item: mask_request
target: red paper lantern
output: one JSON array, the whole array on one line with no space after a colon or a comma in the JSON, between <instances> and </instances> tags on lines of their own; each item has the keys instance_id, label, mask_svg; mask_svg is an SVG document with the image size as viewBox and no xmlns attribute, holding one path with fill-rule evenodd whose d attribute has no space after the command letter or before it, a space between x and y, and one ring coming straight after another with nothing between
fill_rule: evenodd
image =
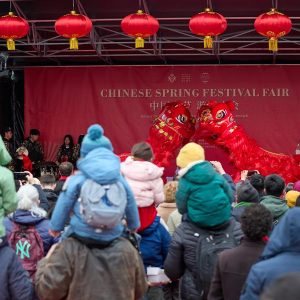
<instances>
[{"instance_id":1,"label":"red paper lantern","mask_svg":"<svg viewBox=\"0 0 300 300\"><path fill-rule=\"evenodd\" d=\"M213 37L222 34L226 30L227 26L227 22L225 18L221 15L219 13L213 12L210 8L206 8L204 12L199 13L191 18L189 22L189 28L191 32L197 35L204 36L204 48L213 48Z\"/></svg>"},{"instance_id":2,"label":"red paper lantern","mask_svg":"<svg viewBox=\"0 0 300 300\"><path fill-rule=\"evenodd\" d=\"M269 38L269 50L274 52L278 51L278 38L279 38L287 34L291 31L292 25L291 19L287 16L279 12L274 8L269 12L262 14L256 18L254 25L255 28L258 33Z\"/></svg>"},{"instance_id":3,"label":"red paper lantern","mask_svg":"<svg viewBox=\"0 0 300 300\"><path fill-rule=\"evenodd\" d=\"M84 15L78 14L74 11L71 11L71 13L63 16L58 19L55 23L55 29L58 34L66 38L70 38L70 49L73 50L78 50L78 38L86 36L91 32L92 26L92 22L88 17Z\"/></svg>"},{"instance_id":4,"label":"red paper lantern","mask_svg":"<svg viewBox=\"0 0 300 300\"><path fill-rule=\"evenodd\" d=\"M146 38L155 34L156 34L159 28L159 24L158 20L150 15L145 13L141 10L138 10L137 13L128 15L122 20L121 25L123 32L130 36L135 38L135 47L138 48L143 48L144 46L144 38Z\"/></svg>"},{"instance_id":5,"label":"red paper lantern","mask_svg":"<svg viewBox=\"0 0 300 300\"><path fill-rule=\"evenodd\" d=\"M29 26L28 22L24 19L20 17L13 14L13 12L9 12L9 14L4 16L0 17L0 38L8 40L7 41L7 49L10 50L15 50L15 41L13 40L21 38L27 35L29 30Z\"/></svg>"}]
</instances>

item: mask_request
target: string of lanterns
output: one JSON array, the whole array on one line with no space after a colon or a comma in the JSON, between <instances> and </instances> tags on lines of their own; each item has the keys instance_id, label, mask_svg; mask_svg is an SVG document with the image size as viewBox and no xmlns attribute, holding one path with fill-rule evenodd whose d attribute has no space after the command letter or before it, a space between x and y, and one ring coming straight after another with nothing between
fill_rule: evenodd
<instances>
[{"instance_id":1,"label":"string of lanterns","mask_svg":"<svg viewBox=\"0 0 300 300\"><path fill-rule=\"evenodd\" d=\"M259 34L269 38L269 50L274 52L278 51L278 39L288 34L292 28L292 23L289 17L272 8L269 12L264 13L257 17L254 23L254 27ZM191 32L204 38L204 48L213 48L213 38L224 33L227 28L227 21L221 14L214 12L208 7L205 10L192 17L189 22L189 28ZM129 36L135 38L135 48L144 48L144 39L151 36L155 35L159 29L159 23L157 19L139 9L136 13L124 17L121 23L121 28L124 33ZM61 36L70 39L70 50L78 50L78 38L89 35L92 29L92 21L85 15L79 14L73 9L70 14L67 14L59 18L55 23L55 31ZM8 15L0 17L0 38L7 40L7 50L15 50L15 40L25 37L29 31L29 25L27 21L19 16L13 14L13 12L9 12Z\"/></svg>"}]
</instances>

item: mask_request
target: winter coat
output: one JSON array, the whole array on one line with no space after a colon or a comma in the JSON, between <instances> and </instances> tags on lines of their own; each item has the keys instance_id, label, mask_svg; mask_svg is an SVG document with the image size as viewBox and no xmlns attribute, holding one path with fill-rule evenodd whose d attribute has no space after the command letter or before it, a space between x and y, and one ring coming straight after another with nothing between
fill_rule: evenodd
<instances>
[{"instance_id":1,"label":"winter coat","mask_svg":"<svg viewBox=\"0 0 300 300\"><path fill-rule=\"evenodd\" d=\"M248 274L253 264L257 262L265 247L265 243L261 241L254 242L247 238L244 238L239 246L230 250L226 250L220 253L211 284L208 300L239 300L241 292L245 283Z\"/></svg>"},{"instance_id":2,"label":"winter coat","mask_svg":"<svg viewBox=\"0 0 300 300\"><path fill-rule=\"evenodd\" d=\"M187 213L191 221L201 227L212 227L223 223L229 220L231 213L231 200L233 196L232 190L223 176L216 172L210 162L206 161L190 163L186 168L180 170L179 175L180 179L178 189L176 195L176 203L180 214Z\"/></svg>"},{"instance_id":3,"label":"winter coat","mask_svg":"<svg viewBox=\"0 0 300 300\"><path fill-rule=\"evenodd\" d=\"M124 230L124 226L121 222L116 227L99 232L85 222L80 212L80 203L77 201L79 197L81 188L85 180L89 178L100 184L110 184L120 181L123 185L127 194L127 203L125 211L125 215L127 220L127 225L130 230L135 230L140 226L137 207L132 191L124 178L120 175L120 159L112 152L105 148L96 148L90 152L83 158L78 161L77 165L80 172L70 177L65 184L65 189L60 194L51 219L51 229L55 231L62 231L71 211L73 211L73 214L71 218L70 225L67 235L74 233L79 236L105 242L110 241L120 236Z\"/></svg>"},{"instance_id":4,"label":"winter coat","mask_svg":"<svg viewBox=\"0 0 300 300\"><path fill-rule=\"evenodd\" d=\"M141 239L140 248L145 268L149 266L163 268L164 261L167 255L169 246L171 239L170 235L164 226L160 222L160 217L156 217L153 223L148 228L143 231L138 233L141 235Z\"/></svg>"},{"instance_id":5,"label":"winter coat","mask_svg":"<svg viewBox=\"0 0 300 300\"><path fill-rule=\"evenodd\" d=\"M175 211L171 213L168 219L167 225L169 230L170 235L173 235L177 227L181 224L182 220L182 215L178 212L177 208Z\"/></svg>"},{"instance_id":6,"label":"winter coat","mask_svg":"<svg viewBox=\"0 0 300 300\"><path fill-rule=\"evenodd\" d=\"M289 209L289 208L286 203L286 201L280 198L274 196L268 195L261 198L261 202L260 203L266 207L272 214L273 218L273 221L279 221Z\"/></svg>"},{"instance_id":7,"label":"winter coat","mask_svg":"<svg viewBox=\"0 0 300 300\"><path fill-rule=\"evenodd\" d=\"M48 218L51 218L52 214L58 198L58 196L55 192L54 190L48 189L43 189L43 191L45 194L46 195L49 206L48 214Z\"/></svg>"},{"instance_id":8,"label":"winter coat","mask_svg":"<svg viewBox=\"0 0 300 300\"><path fill-rule=\"evenodd\" d=\"M4 239L0 239L0 260L1 264L0 281L0 300L33 300L33 286L28 273L24 269L21 263L18 259L14 251L9 246L5 237Z\"/></svg>"},{"instance_id":9,"label":"winter coat","mask_svg":"<svg viewBox=\"0 0 300 300\"><path fill-rule=\"evenodd\" d=\"M0 238L5 236L5 229L3 225L3 218L10 213L14 211L17 207L17 202L18 202L14 180L12 172L3 166L7 165L11 160L11 158L4 145L1 136L0 139Z\"/></svg>"},{"instance_id":10,"label":"winter coat","mask_svg":"<svg viewBox=\"0 0 300 300\"><path fill-rule=\"evenodd\" d=\"M261 257L261 261L256 264L252 267L247 279L245 289L240 299L243 300L258 300L260 295L266 287L278 278L290 272L300 272L300 237L299 233L300 229L300 208L296 207L289 210L274 229L270 237L270 239L263 252Z\"/></svg>"},{"instance_id":11,"label":"winter coat","mask_svg":"<svg viewBox=\"0 0 300 300\"><path fill-rule=\"evenodd\" d=\"M121 165L121 171L123 175L127 181L132 190L136 200L138 207L147 207L153 204L157 205L163 202L165 199L163 187L163 181L161 177L163 173L164 168L160 168L154 164L150 162L146 161L135 161L132 157L128 157Z\"/></svg>"},{"instance_id":12,"label":"winter coat","mask_svg":"<svg viewBox=\"0 0 300 300\"><path fill-rule=\"evenodd\" d=\"M41 186L42 185L37 184L33 184L34 187L38 190L40 203L39 206L40 207L47 212L48 212L50 207L49 204L48 200L45 193L44 192Z\"/></svg>"},{"instance_id":13,"label":"winter coat","mask_svg":"<svg viewBox=\"0 0 300 300\"><path fill-rule=\"evenodd\" d=\"M43 160L44 154L44 152L42 146L39 141L32 142L29 137L23 142L22 146L24 146L28 151L28 155L30 159L33 163L37 163Z\"/></svg>"},{"instance_id":14,"label":"winter coat","mask_svg":"<svg viewBox=\"0 0 300 300\"><path fill-rule=\"evenodd\" d=\"M246 202L241 202L237 204L232 210L232 217L234 217L236 221L240 222L241 216L246 208L247 207L253 204L254 203Z\"/></svg>"},{"instance_id":15,"label":"winter coat","mask_svg":"<svg viewBox=\"0 0 300 300\"><path fill-rule=\"evenodd\" d=\"M68 178L67 176L61 176L57 182L56 181L56 186L54 190L57 195L59 195L62 190L63 186Z\"/></svg>"},{"instance_id":16,"label":"winter coat","mask_svg":"<svg viewBox=\"0 0 300 300\"><path fill-rule=\"evenodd\" d=\"M157 207L157 211L158 215L162 217L163 221L164 219L165 223L167 223L169 218L170 214L177 209L176 204L177 203L169 203L163 202Z\"/></svg>"},{"instance_id":17,"label":"winter coat","mask_svg":"<svg viewBox=\"0 0 300 300\"><path fill-rule=\"evenodd\" d=\"M58 242L58 239L52 237L49 233L50 225L50 221L41 216L39 216L30 211L20 210L16 210L15 212L4 220L4 224L6 228L7 233L7 237L10 237L9 236L12 231L14 227L14 222L23 225L34 225L41 238L43 242L44 250L44 255L46 255L48 251L53 244Z\"/></svg>"},{"instance_id":18,"label":"winter coat","mask_svg":"<svg viewBox=\"0 0 300 300\"><path fill-rule=\"evenodd\" d=\"M181 285L181 300L196 300L200 299L200 293L197 289L195 280L197 272L196 250L199 238L201 238L201 233L203 229L200 230L197 226L183 219L183 221L176 230L172 238L167 257L164 264L165 272L168 277L173 281L182 278ZM230 221L235 223L233 234L238 244L239 242L243 234L242 234L239 223L232 220ZM209 231L222 230L229 226L229 222L209 229Z\"/></svg>"},{"instance_id":19,"label":"winter coat","mask_svg":"<svg viewBox=\"0 0 300 300\"><path fill-rule=\"evenodd\" d=\"M39 262L36 277L36 291L40 298L44 300L55 300L59 299L72 300L96 299L107 300L133 300L142 298L147 289L147 284L145 278L145 274L142 262L138 253L128 241L122 238L116 240L107 247L102 249L94 248L89 248L73 238L70 238L65 240L57 246L50 258L45 258Z\"/></svg>"},{"instance_id":20,"label":"winter coat","mask_svg":"<svg viewBox=\"0 0 300 300\"><path fill-rule=\"evenodd\" d=\"M67 161L73 164L73 166L76 162L78 158L76 155L77 154L75 151L75 146L66 148L68 147L64 146L66 145L61 145L58 150L57 155L57 161L60 163Z\"/></svg>"}]
</instances>

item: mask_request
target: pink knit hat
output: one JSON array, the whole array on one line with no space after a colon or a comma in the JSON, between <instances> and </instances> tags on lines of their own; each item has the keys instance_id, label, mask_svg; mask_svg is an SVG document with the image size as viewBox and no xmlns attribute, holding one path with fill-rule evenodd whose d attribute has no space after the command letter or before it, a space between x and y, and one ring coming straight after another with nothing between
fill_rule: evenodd
<instances>
[{"instance_id":1,"label":"pink knit hat","mask_svg":"<svg viewBox=\"0 0 300 300\"><path fill-rule=\"evenodd\" d=\"M300 192L300 179L298 182L297 180L294 184L293 190L295 190L299 192Z\"/></svg>"}]
</instances>

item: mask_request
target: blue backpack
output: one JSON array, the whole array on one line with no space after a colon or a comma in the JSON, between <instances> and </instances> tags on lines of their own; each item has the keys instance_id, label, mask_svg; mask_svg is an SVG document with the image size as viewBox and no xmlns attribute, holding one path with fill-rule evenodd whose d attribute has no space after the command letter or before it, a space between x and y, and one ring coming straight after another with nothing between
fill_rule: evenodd
<instances>
[{"instance_id":1,"label":"blue backpack","mask_svg":"<svg viewBox=\"0 0 300 300\"><path fill-rule=\"evenodd\" d=\"M127 204L127 194L125 188L121 182L116 182L111 184L103 185L97 183L91 179L87 179L84 183L81 189L80 196L78 200L80 203L80 211L84 221L92 227L99 229L109 229L113 228L120 223L124 216L126 204Z\"/></svg>"}]
</instances>

